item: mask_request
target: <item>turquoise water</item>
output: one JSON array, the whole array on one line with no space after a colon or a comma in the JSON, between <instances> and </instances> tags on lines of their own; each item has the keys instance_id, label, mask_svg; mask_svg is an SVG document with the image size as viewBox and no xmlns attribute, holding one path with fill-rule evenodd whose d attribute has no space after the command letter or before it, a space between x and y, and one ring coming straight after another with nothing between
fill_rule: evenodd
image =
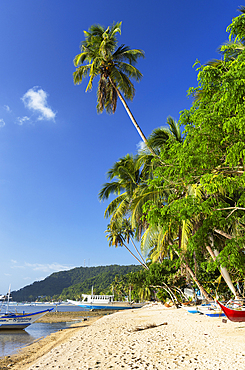
<instances>
[{"instance_id":1,"label":"turquoise water","mask_svg":"<svg viewBox=\"0 0 245 370\"><path fill-rule=\"evenodd\" d=\"M69 327L70 325L74 324L74 321L70 322L50 323L35 323L35 322L24 330L13 330L5 331L7 330L0 331L0 357L7 356L16 353L20 349L32 343L40 338L45 337L52 333L59 331L61 329ZM56 310L56 306L45 305L39 306L27 306L17 305L17 311L20 312L30 313L44 310L48 308L54 307L54 311ZM57 305L57 312L78 311L85 311L79 307L73 306Z\"/></svg>"}]
</instances>

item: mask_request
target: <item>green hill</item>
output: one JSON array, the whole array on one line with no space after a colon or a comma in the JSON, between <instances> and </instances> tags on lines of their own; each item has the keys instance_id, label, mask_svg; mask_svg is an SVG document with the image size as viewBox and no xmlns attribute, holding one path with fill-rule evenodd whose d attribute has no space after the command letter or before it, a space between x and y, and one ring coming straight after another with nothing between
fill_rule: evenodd
<instances>
[{"instance_id":1,"label":"green hill","mask_svg":"<svg viewBox=\"0 0 245 370\"><path fill-rule=\"evenodd\" d=\"M37 281L17 291L13 291L12 294L13 300L18 302L23 301L32 301L41 296L47 296L51 297L56 296L60 296L64 299L68 298L72 299L76 295L90 293L92 286L95 294L105 293L114 279L116 275L124 275L130 272L139 271L142 266L130 265L125 266L115 265L110 265L108 266L86 267L80 267L65 271L57 272L52 274L43 280L41 281Z\"/></svg>"}]
</instances>

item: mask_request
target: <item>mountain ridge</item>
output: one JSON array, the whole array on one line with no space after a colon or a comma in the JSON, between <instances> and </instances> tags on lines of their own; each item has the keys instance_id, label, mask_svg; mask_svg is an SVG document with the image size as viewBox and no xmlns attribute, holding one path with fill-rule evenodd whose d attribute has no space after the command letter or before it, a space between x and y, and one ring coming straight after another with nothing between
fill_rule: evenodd
<instances>
[{"instance_id":1,"label":"mountain ridge","mask_svg":"<svg viewBox=\"0 0 245 370\"><path fill-rule=\"evenodd\" d=\"M138 271L142 268L138 265L114 265L85 267L76 267L70 270L61 271L53 273L41 281L36 281L31 284L11 293L13 300L18 302L23 301L32 301L36 300L40 297L49 297L55 299L65 299L69 298L72 299L76 296L83 293L88 293L93 285L95 294L99 294L109 290L110 289L110 285L113 281L116 275L125 275L128 273Z\"/></svg>"}]
</instances>

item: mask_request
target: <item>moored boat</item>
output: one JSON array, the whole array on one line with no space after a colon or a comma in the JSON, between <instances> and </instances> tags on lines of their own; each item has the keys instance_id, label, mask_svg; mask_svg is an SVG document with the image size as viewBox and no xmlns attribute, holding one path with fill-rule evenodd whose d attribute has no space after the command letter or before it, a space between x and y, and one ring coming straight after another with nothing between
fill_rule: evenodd
<instances>
[{"instance_id":1,"label":"moored boat","mask_svg":"<svg viewBox=\"0 0 245 370\"><path fill-rule=\"evenodd\" d=\"M6 330L13 329L15 330L24 329L29 326L34 322L47 313L53 310L53 308L47 309L45 310L32 313L19 313L15 312L15 313L10 312L9 308L11 296L10 295L10 289L9 287L9 292L5 295L1 297L0 298L2 302L1 309L0 311L6 310L4 311L6 312L0 312L0 326L0 330L4 329ZM6 300L7 305L5 308L4 304Z\"/></svg>"},{"instance_id":2,"label":"moored boat","mask_svg":"<svg viewBox=\"0 0 245 370\"><path fill-rule=\"evenodd\" d=\"M234 307L228 307L222 304L218 301L217 302L226 316L230 321L237 322L245 322L245 308L243 305L233 301L233 304L230 303L232 302L228 303Z\"/></svg>"},{"instance_id":3,"label":"moored boat","mask_svg":"<svg viewBox=\"0 0 245 370\"><path fill-rule=\"evenodd\" d=\"M114 301L114 296L112 295L92 295L82 294L82 301L79 301L67 300L67 302L80 307L88 309L96 309L115 310L130 309L135 308L139 308L143 306L143 303L135 303L127 301Z\"/></svg>"},{"instance_id":4,"label":"moored boat","mask_svg":"<svg viewBox=\"0 0 245 370\"><path fill-rule=\"evenodd\" d=\"M34 322L47 313L53 310L53 308L33 313L26 314L16 313L11 313L9 312L4 314L0 314L0 330L4 329L6 330L13 329L17 330L20 329L24 329L29 326Z\"/></svg>"}]
</instances>

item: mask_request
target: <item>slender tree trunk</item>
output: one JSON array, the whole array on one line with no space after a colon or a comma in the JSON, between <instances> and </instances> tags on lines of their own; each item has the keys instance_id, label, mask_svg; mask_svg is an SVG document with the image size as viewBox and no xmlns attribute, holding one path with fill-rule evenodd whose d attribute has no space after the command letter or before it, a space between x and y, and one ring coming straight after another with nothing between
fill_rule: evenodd
<instances>
[{"instance_id":1,"label":"slender tree trunk","mask_svg":"<svg viewBox=\"0 0 245 370\"><path fill-rule=\"evenodd\" d=\"M137 248L132 238L131 237L130 235L130 239L135 249L139 256L146 268L147 269L149 270L148 266L147 266L145 261L141 254Z\"/></svg>"},{"instance_id":2,"label":"slender tree trunk","mask_svg":"<svg viewBox=\"0 0 245 370\"><path fill-rule=\"evenodd\" d=\"M179 304L178 300L174 294L168 286L163 282L162 281L163 286L157 285L158 286L150 285L150 287L156 288L160 288L165 290L170 296L172 301L176 308L178 308L178 304Z\"/></svg>"},{"instance_id":3,"label":"slender tree trunk","mask_svg":"<svg viewBox=\"0 0 245 370\"><path fill-rule=\"evenodd\" d=\"M114 83L110 76L108 77L110 82L116 91L118 96L120 99L124 107L130 118L132 122L139 134L144 143L145 143L153 155L156 156L156 154L153 150L153 149L148 146L147 140L144 134L134 117L127 104L119 90Z\"/></svg>"},{"instance_id":4,"label":"slender tree trunk","mask_svg":"<svg viewBox=\"0 0 245 370\"><path fill-rule=\"evenodd\" d=\"M139 126L136 121L127 104L120 92L113 81L109 75L109 80L112 85L116 91L122 103L130 118L135 127L143 141L146 143L147 143L147 140L144 134Z\"/></svg>"},{"instance_id":5,"label":"slender tree trunk","mask_svg":"<svg viewBox=\"0 0 245 370\"><path fill-rule=\"evenodd\" d=\"M209 295L198 280L196 276L189 265L187 260L185 256L183 254L181 257L183 258L185 266L191 277L198 287L202 294L205 298L208 301L212 300ZM181 227L179 227L179 249L181 249L181 245L182 231ZM175 252L180 258L180 254L175 250Z\"/></svg>"},{"instance_id":6,"label":"slender tree trunk","mask_svg":"<svg viewBox=\"0 0 245 370\"><path fill-rule=\"evenodd\" d=\"M184 264L185 262L186 267L192 278L198 287L202 294L205 298L208 302L209 301L213 300L206 291L201 284L192 270L187 261L185 257L183 255L182 257L184 260Z\"/></svg>"},{"instance_id":7,"label":"slender tree trunk","mask_svg":"<svg viewBox=\"0 0 245 370\"><path fill-rule=\"evenodd\" d=\"M233 237L230 235L221 230L215 229L214 230L215 232L225 237L226 238L231 240Z\"/></svg>"},{"instance_id":8,"label":"slender tree trunk","mask_svg":"<svg viewBox=\"0 0 245 370\"><path fill-rule=\"evenodd\" d=\"M148 267L141 262L137 257L138 256L135 256L129 248L124 244L123 245L130 253L145 269L148 269Z\"/></svg>"},{"instance_id":9,"label":"slender tree trunk","mask_svg":"<svg viewBox=\"0 0 245 370\"><path fill-rule=\"evenodd\" d=\"M222 267L220 267L221 274L225 281L227 285L233 294L234 294L235 298L238 298L239 296L239 295L236 290L232 282L229 274L226 268ZM216 258L219 254L220 253L216 250L213 251L211 248L212 247L207 246L206 248L214 261L216 260Z\"/></svg>"}]
</instances>

